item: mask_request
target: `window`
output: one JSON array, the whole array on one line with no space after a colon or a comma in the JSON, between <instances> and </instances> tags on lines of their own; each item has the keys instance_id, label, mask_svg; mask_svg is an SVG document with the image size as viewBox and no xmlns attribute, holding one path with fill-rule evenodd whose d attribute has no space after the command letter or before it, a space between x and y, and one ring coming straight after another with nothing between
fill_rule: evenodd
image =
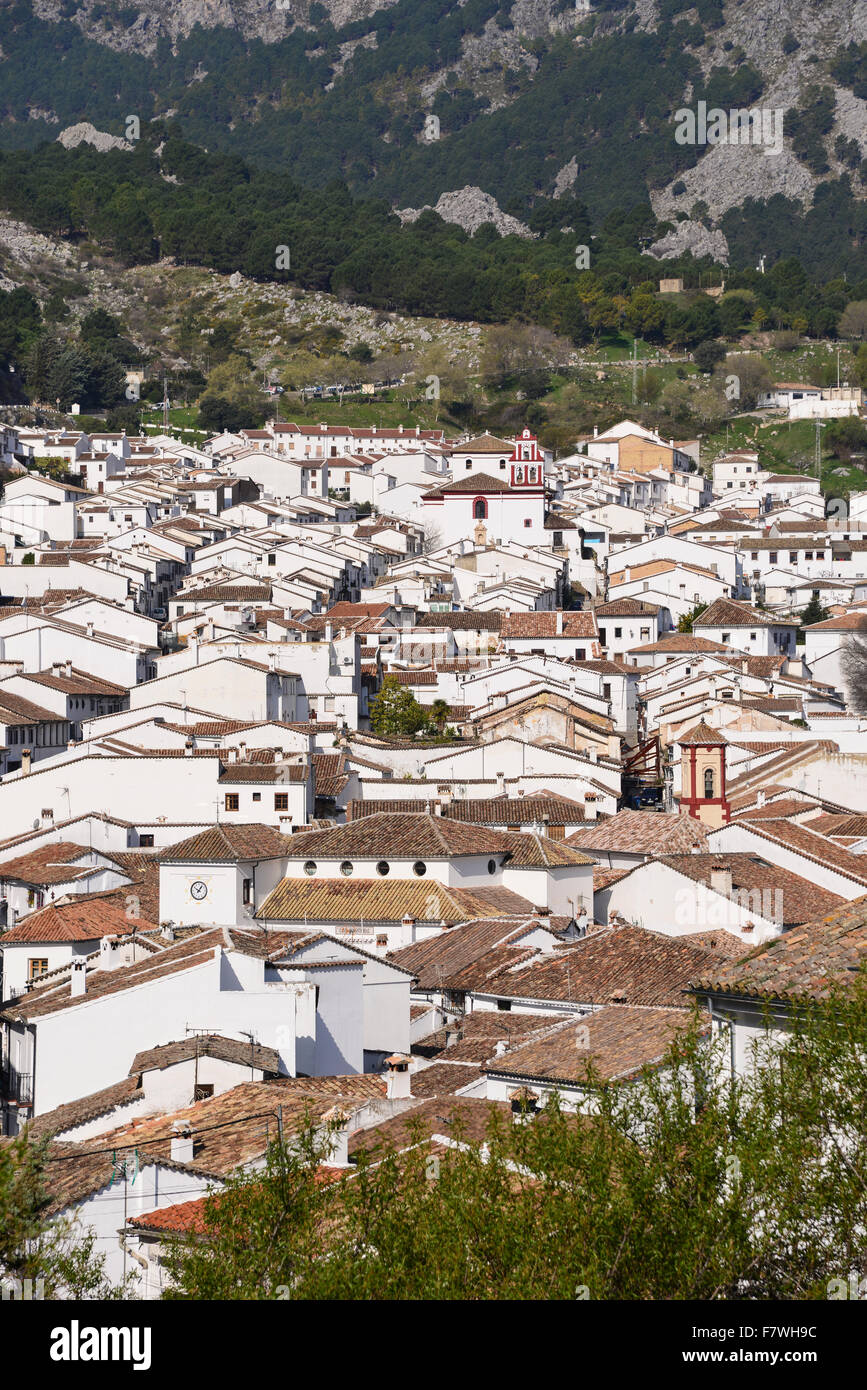
<instances>
[{"instance_id":1,"label":"window","mask_svg":"<svg viewBox=\"0 0 867 1390\"><path fill-rule=\"evenodd\" d=\"M789 551L789 562L793 564L797 564L798 560L798 551Z\"/></svg>"},{"instance_id":2,"label":"window","mask_svg":"<svg viewBox=\"0 0 867 1390\"><path fill-rule=\"evenodd\" d=\"M601 627L599 629L599 634L600 644L605 647L606 644L606 629Z\"/></svg>"},{"instance_id":3,"label":"window","mask_svg":"<svg viewBox=\"0 0 867 1390\"><path fill-rule=\"evenodd\" d=\"M579 661L584 661L586 658L586 649L582 648L576 648L575 653L575 659Z\"/></svg>"},{"instance_id":4,"label":"window","mask_svg":"<svg viewBox=\"0 0 867 1390\"><path fill-rule=\"evenodd\" d=\"M497 1000L497 1007L498 1011L503 1011L510 1012L512 1006L510 1000Z\"/></svg>"},{"instance_id":5,"label":"window","mask_svg":"<svg viewBox=\"0 0 867 1390\"><path fill-rule=\"evenodd\" d=\"M751 632L750 635L750 641L756 641L757 636L756 632Z\"/></svg>"},{"instance_id":6,"label":"window","mask_svg":"<svg viewBox=\"0 0 867 1390\"><path fill-rule=\"evenodd\" d=\"M340 872L343 876L347 877L351 876L354 871L354 866L352 862L348 860L343 860L340 865Z\"/></svg>"},{"instance_id":7,"label":"window","mask_svg":"<svg viewBox=\"0 0 867 1390\"><path fill-rule=\"evenodd\" d=\"M27 976L28 980L33 981L38 980L48 973L48 962L47 958L30 958L28 961Z\"/></svg>"},{"instance_id":8,"label":"window","mask_svg":"<svg viewBox=\"0 0 867 1390\"><path fill-rule=\"evenodd\" d=\"M252 792L252 802L261 802L261 792Z\"/></svg>"},{"instance_id":9,"label":"window","mask_svg":"<svg viewBox=\"0 0 867 1390\"><path fill-rule=\"evenodd\" d=\"M560 530L553 533L553 544L555 548L562 548L563 544L563 534Z\"/></svg>"},{"instance_id":10,"label":"window","mask_svg":"<svg viewBox=\"0 0 867 1390\"><path fill-rule=\"evenodd\" d=\"M227 793L225 796L225 811L237 811L239 808L239 794L235 793Z\"/></svg>"},{"instance_id":11,"label":"window","mask_svg":"<svg viewBox=\"0 0 867 1390\"><path fill-rule=\"evenodd\" d=\"M489 859L487 866L487 871L489 875L493 875L496 871L497 866L495 859Z\"/></svg>"},{"instance_id":12,"label":"window","mask_svg":"<svg viewBox=\"0 0 867 1390\"><path fill-rule=\"evenodd\" d=\"M194 1087L194 1101L198 1101L213 1097L214 1089L213 1083L196 1083Z\"/></svg>"},{"instance_id":13,"label":"window","mask_svg":"<svg viewBox=\"0 0 867 1390\"><path fill-rule=\"evenodd\" d=\"M506 460L502 458L499 462L499 469L504 472L506 468Z\"/></svg>"},{"instance_id":14,"label":"window","mask_svg":"<svg viewBox=\"0 0 867 1390\"><path fill-rule=\"evenodd\" d=\"M425 876L426 872L426 864L422 861L416 861L413 866L413 871L416 876L421 877Z\"/></svg>"},{"instance_id":15,"label":"window","mask_svg":"<svg viewBox=\"0 0 867 1390\"><path fill-rule=\"evenodd\" d=\"M276 553L269 553L268 558L268 566L276 566Z\"/></svg>"},{"instance_id":16,"label":"window","mask_svg":"<svg viewBox=\"0 0 867 1390\"><path fill-rule=\"evenodd\" d=\"M642 641L649 641L650 637L650 627L642 627L640 630L640 636Z\"/></svg>"},{"instance_id":17,"label":"window","mask_svg":"<svg viewBox=\"0 0 867 1390\"><path fill-rule=\"evenodd\" d=\"M812 560L814 557L813 551L805 551L804 556L805 560Z\"/></svg>"},{"instance_id":18,"label":"window","mask_svg":"<svg viewBox=\"0 0 867 1390\"><path fill-rule=\"evenodd\" d=\"M377 874L384 877L388 875L390 871L390 866L388 862L384 860L380 860L377 864L376 868Z\"/></svg>"},{"instance_id":19,"label":"window","mask_svg":"<svg viewBox=\"0 0 867 1390\"><path fill-rule=\"evenodd\" d=\"M481 498L477 498L474 502L473 507L473 517L477 520L484 520L487 516L487 504L485 500Z\"/></svg>"},{"instance_id":20,"label":"window","mask_svg":"<svg viewBox=\"0 0 867 1390\"><path fill-rule=\"evenodd\" d=\"M704 775L704 794L706 798L714 798L714 774L713 769L706 769Z\"/></svg>"},{"instance_id":21,"label":"window","mask_svg":"<svg viewBox=\"0 0 867 1390\"><path fill-rule=\"evenodd\" d=\"M774 551L769 551L769 561L771 565L776 565L778 561L778 553Z\"/></svg>"},{"instance_id":22,"label":"window","mask_svg":"<svg viewBox=\"0 0 867 1390\"><path fill-rule=\"evenodd\" d=\"M467 470L471 470L472 466L471 460L467 460L465 465L465 469Z\"/></svg>"},{"instance_id":23,"label":"window","mask_svg":"<svg viewBox=\"0 0 867 1390\"><path fill-rule=\"evenodd\" d=\"M177 616L183 615L184 611L184 605L180 604L177 607L176 612Z\"/></svg>"},{"instance_id":24,"label":"window","mask_svg":"<svg viewBox=\"0 0 867 1390\"><path fill-rule=\"evenodd\" d=\"M525 528L530 528L532 525L532 519L525 518L523 524Z\"/></svg>"},{"instance_id":25,"label":"window","mask_svg":"<svg viewBox=\"0 0 867 1390\"><path fill-rule=\"evenodd\" d=\"M316 861L309 860L304 863L304 873L308 876L312 877L316 874L317 868Z\"/></svg>"},{"instance_id":26,"label":"window","mask_svg":"<svg viewBox=\"0 0 867 1390\"><path fill-rule=\"evenodd\" d=\"M611 683L603 683L603 699L607 700L611 699Z\"/></svg>"},{"instance_id":27,"label":"window","mask_svg":"<svg viewBox=\"0 0 867 1390\"><path fill-rule=\"evenodd\" d=\"M622 627L615 626L614 633L615 639L622 637Z\"/></svg>"},{"instance_id":28,"label":"window","mask_svg":"<svg viewBox=\"0 0 867 1390\"><path fill-rule=\"evenodd\" d=\"M144 834L140 834L139 839L139 848L150 848L154 847L154 835L151 833L146 833Z\"/></svg>"},{"instance_id":29,"label":"window","mask_svg":"<svg viewBox=\"0 0 867 1390\"><path fill-rule=\"evenodd\" d=\"M288 810L288 793L284 792L274 794L274 809L278 811L283 810L283 811Z\"/></svg>"},{"instance_id":30,"label":"window","mask_svg":"<svg viewBox=\"0 0 867 1390\"><path fill-rule=\"evenodd\" d=\"M242 884L242 904L247 905L251 904L252 886L252 879L248 878L244 878Z\"/></svg>"},{"instance_id":31,"label":"window","mask_svg":"<svg viewBox=\"0 0 867 1390\"><path fill-rule=\"evenodd\" d=\"M730 633L725 632L721 634L721 642L724 644L728 644L730 641Z\"/></svg>"}]
</instances>

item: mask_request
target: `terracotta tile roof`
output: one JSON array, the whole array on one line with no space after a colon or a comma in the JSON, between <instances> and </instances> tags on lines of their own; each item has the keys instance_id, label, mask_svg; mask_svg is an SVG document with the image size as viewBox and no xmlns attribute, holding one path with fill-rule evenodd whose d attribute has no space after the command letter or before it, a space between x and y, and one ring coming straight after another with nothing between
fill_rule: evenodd
<instances>
[{"instance_id":1,"label":"terracotta tile roof","mask_svg":"<svg viewBox=\"0 0 867 1390\"><path fill-rule=\"evenodd\" d=\"M454 630L479 630L499 632L504 615L497 609L496 611L452 612L423 611L418 613L416 623L417 628L446 628ZM449 663L439 662L439 670L454 669ZM462 660L457 669L464 669Z\"/></svg>"},{"instance_id":2,"label":"terracotta tile roof","mask_svg":"<svg viewBox=\"0 0 867 1390\"><path fill-rule=\"evenodd\" d=\"M774 911L778 906L782 913L782 925L787 927L812 920L843 905L843 898L818 886L809 880L771 863L755 854L710 852L697 854L659 855L657 862L667 865L683 876L710 887L713 869L722 868L731 871L733 891L749 895L748 908L761 915L766 893L773 894Z\"/></svg>"},{"instance_id":3,"label":"terracotta tile roof","mask_svg":"<svg viewBox=\"0 0 867 1390\"><path fill-rule=\"evenodd\" d=\"M719 597L711 603L693 623L693 630L712 627L740 628L799 627L799 619L792 619L766 614L751 607L748 603Z\"/></svg>"},{"instance_id":4,"label":"terracotta tile roof","mask_svg":"<svg viewBox=\"0 0 867 1390\"><path fill-rule=\"evenodd\" d=\"M529 914L523 917L500 916L485 920L473 920L439 935L417 941L389 953L388 960L412 972L420 989L448 988L453 978L470 965L475 965L497 946L518 943L537 924L538 920Z\"/></svg>"},{"instance_id":5,"label":"terracotta tile roof","mask_svg":"<svg viewBox=\"0 0 867 1390\"><path fill-rule=\"evenodd\" d=\"M867 963L867 897L862 897L822 919L797 927L751 952L740 960L716 967L709 965L697 974L694 985L695 992L731 995L737 997L823 1000L829 998L836 986L844 989L855 982L856 974Z\"/></svg>"},{"instance_id":6,"label":"terracotta tile roof","mask_svg":"<svg viewBox=\"0 0 867 1390\"><path fill-rule=\"evenodd\" d=\"M673 633L662 638L655 642L643 644L630 649L631 652L647 655L652 654L691 654L727 652L728 648L724 645L708 639L688 634Z\"/></svg>"},{"instance_id":7,"label":"terracotta tile roof","mask_svg":"<svg viewBox=\"0 0 867 1390\"><path fill-rule=\"evenodd\" d=\"M795 852L806 860L806 872L810 861L832 870L867 889L867 859L862 855L854 854L804 825L796 824L790 820L780 819L758 823L752 822L741 828L748 829L751 834Z\"/></svg>"},{"instance_id":8,"label":"terracotta tile roof","mask_svg":"<svg viewBox=\"0 0 867 1390\"><path fill-rule=\"evenodd\" d=\"M867 814L856 813L846 814L825 814L809 819L808 828L827 837L861 838L867 836ZM762 809L771 811L782 803L772 803ZM780 815L787 815L787 811L781 811ZM800 809L805 809L803 802Z\"/></svg>"},{"instance_id":9,"label":"terracotta tile roof","mask_svg":"<svg viewBox=\"0 0 867 1390\"><path fill-rule=\"evenodd\" d=\"M811 802L793 797L787 798L783 797L777 800L766 801L763 806L751 805L748 809L736 812L733 818L740 821L759 821L788 818L810 811L813 807ZM810 828L824 834L832 833L818 823L822 820L828 821L847 820L845 816L815 817L809 821ZM865 832L867 834L867 817L863 817Z\"/></svg>"},{"instance_id":10,"label":"terracotta tile roof","mask_svg":"<svg viewBox=\"0 0 867 1390\"><path fill-rule=\"evenodd\" d=\"M66 1010L109 994L119 993L158 978L202 965L225 945L224 932L216 930L194 933L143 960L110 971L88 970L85 996L71 996L68 970L63 972L60 979L34 989L15 1000L7 1002L0 1016L9 1019L25 1020ZM45 911L59 911L54 907Z\"/></svg>"},{"instance_id":11,"label":"terracotta tile roof","mask_svg":"<svg viewBox=\"0 0 867 1390\"><path fill-rule=\"evenodd\" d=\"M420 1124L422 1135L458 1137L465 1143L482 1142L487 1135L492 1116L497 1115L512 1118L509 1104L465 1097L450 1096L443 1098L432 1098L372 1128L360 1130L350 1136L348 1146L350 1158L362 1151L375 1154L378 1145L401 1147L417 1142L417 1128Z\"/></svg>"},{"instance_id":12,"label":"terracotta tile roof","mask_svg":"<svg viewBox=\"0 0 867 1390\"><path fill-rule=\"evenodd\" d=\"M526 900L506 889L466 889L448 888L432 880L300 878L285 878L267 897L256 914L259 921L378 923L401 922L406 915L420 922L444 922L450 925L465 922L471 917L495 917L506 911L519 913L533 910ZM495 902L487 896L495 894Z\"/></svg>"},{"instance_id":13,"label":"terracotta tile roof","mask_svg":"<svg viewBox=\"0 0 867 1390\"><path fill-rule=\"evenodd\" d=\"M678 1033L689 1025L690 1012L682 1008L635 1007L627 1005L613 1005L585 1016L579 1021L571 1020L560 1024L541 1039L533 1040L501 1057L489 1059L483 1070L489 1074L504 1075L520 1080L588 1084L591 1066L600 1082L632 1078L644 1067L660 1062Z\"/></svg>"},{"instance_id":14,"label":"terracotta tile roof","mask_svg":"<svg viewBox=\"0 0 867 1390\"><path fill-rule=\"evenodd\" d=\"M713 746L726 745L728 741L718 730L714 730L702 720L677 739L679 746Z\"/></svg>"},{"instance_id":15,"label":"terracotta tile roof","mask_svg":"<svg viewBox=\"0 0 867 1390\"><path fill-rule=\"evenodd\" d=\"M288 853L289 839L270 826L258 823L220 823L159 852L157 857L160 862L232 862L249 859L281 858Z\"/></svg>"},{"instance_id":16,"label":"terracotta tile roof","mask_svg":"<svg viewBox=\"0 0 867 1390\"><path fill-rule=\"evenodd\" d=\"M658 614L658 606L648 604L642 601L631 598L622 598L598 605L594 610L598 619L602 617L633 616L637 617L646 616L654 616Z\"/></svg>"},{"instance_id":17,"label":"terracotta tile roof","mask_svg":"<svg viewBox=\"0 0 867 1390\"><path fill-rule=\"evenodd\" d=\"M601 850L655 856L668 850L686 850L706 847L706 830L696 819L685 814L631 810L623 810L610 818L590 823L568 838L565 843L590 852Z\"/></svg>"},{"instance_id":18,"label":"terracotta tile roof","mask_svg":"<svg viewBox=\"0 0 867 1390\"><path fill-rule=\"evenodd\" d=\"M451 455L459 454L488 453L500 455L505 453L507 458L510 458L514 450L514 444L486 432L464 443L453 443L448 451Z\"/></svg>"},{"instance_id":19,"label":"terracotta tile roof","mask_svg":"<svg viewBox=\"0 0 867 1390\"><path fill-rule=\"evenodd\" d=\"M40 706L12 692L0 687L0 724L15 725L45 722L66 722L64 716Z\"/></svg>"},{"instance_id":20,"label":"terracotta tile roof","mask_svg":"<svg viewBox=\"0 0 867 1390\"><path fill-rule=\"evenodd\" d=\"M28 1123L26 1131L29 1139L50 1138L75 1128L140 1098L141 1094L139 1076L131 1074L120 1081L91 1094L42 1113Z\"/></svg>"},{"instance_id":21,"label":"terracotta tile roof","mask_svg":"<svg viewBox=\"0 0 867 1390\"><path fill-rule=\"evenodd\" d=\"M279 755L279 750L249 750L248 758L228 764L220 774L218 780L221 785L240 785L252 783L275 784L288 784L306 782L310 775L310 768L302 764L289 764L275 760Z\"/></svg>"},{"instance_id":22,"label":"terracotta tile roof","mask_svg":"<svg viewBox=\"0 0 867 1390\"><path fill-rule=\"evenodd\" d=\"M738 958L752 951L753 945L723 928L718 928L702 932L690 933L688 938L691 945L710 951L714 955L731 958Z\"/></svg>"},{"instance_id":23,"label":"terracotta tile roof","mask_svg":"<svg viewBox=\"0 0 867 1390\"><path fill-rule=\"evenodd\" d=\"M316 796L334 798L346 786L348 779L345 769L345 756L341 753L317 753L312 755L311 759L314 775Z\"/></svg>"},{"instance_id":24,"label":"terracotta tile roof","mask_svg":"<svg viewBox=\"0 0 867 1390\"><path fill-rule=\"evenodd\" d=\"M130 1070L130 1077L136 1077L149 1070L159 1070L196 1057L210 1057L242 1066L280 1074L279 1056L276 1050L257 1043L252 1048L249 1041L230 1038L215 1034L203 1035L192 1035L183 1039L156 1046L138 1053L133 1060Z\"/></svg>"},{"instance_id":25,"label":"terracotta tile roof","mask_svg":"<svg viewBox=\"0 0 867 1390\"><path fill-rule=\"evenodd\" d=\"M199 1235L207 1233L208 1227L205 1217L205 1209L209 1198L203 1197L156 1210L139 1217L128 1218L127 1225L136 1230L172 1233L184 1233L188 1235Z\"/></svg>"},{"instance_id":26,"label":"terracotta tile roof","mask_svg":"<svg viewBox=\"0 0 867 1390\"><path fill-rule=\"evenodd\" d=\"M505 1042L509 1048L519 1046L530 1037L542 1036L556 1023L566 1019L566 1014L544 1015L504 1013L484 1010L467 1014L450 1025L451 1030L458 1033L458 1040L447 1046L446 1029L440 1029L412 1045L412 1054L441 1062L479 1065L494 1055L498 1044Z\"/></svg>"},{"instance_id":27,"label":"terracotta tile roof","mask_svg":"<svg viewBox=\"0 0 867 1390\"><path fill-rule=\"evenodd\" d=\"M578 942L517 971L506 971L488 983L484 993L504 998L589 1004L622 1003L659 1006L678 1006L684 1003L683 993L690 981L710 965L712 958L709 953L689 944L688 938L666 936L631 926L604 928Z\"/></svg>"},{"instance_id":28,"label":"terracotta tile roof","mask_svg":"<svg viewBox=\"0 0 867 1390\"><path fill-rule=\"evenodd\" d=\"M152 930L156 924L153 918L128 917L125 902L112 897L96 897L83 895L66 903L49 905L28 915L0 936L0 947L23 943L96 941L107 935L125 935L135 931ZM125 896L137 894L134 884L120 891Z\"/></svg>"},{"instance_id":29,"label":"terracotta tile roof","mask_svg":"<svg viewBox=\"0 0 867 1390\"><path fill-rule=\"evenodd\" d=\"M526 825L542 822L546 816L551 824L560 825L573 824L584 820L585 810L583 803L554 795L541 793L522 797L498 797L451 801L443 810L443 815L449 818L477 824Z\"/></svg>"},{"instance_id":30,"label":"terracotta tile roof","mask_svg":"<svg viewBox=\"0 0 867 1390\"><path fill-rule=\"evenodd\" d=\"M411 1094L415 1097L423 1099L453 1095L456 1091L478 1079L479 1075L479 1065L443 1062L435 1064L411 1074Z\"/></svg>"},{"instance_id":31,"label":"terracotta tile roof","mask_svg":"<svg viewBox=\"0 0 867 1390\"><path fill-rule=\"evenodd\" d=\"M541 836L494 831L447 818L410 811L396 814L373 814L326 831L300 832L290 837L291 858L339 858L440 859L469 855L508 854L512 864L537 867L588 863L587 859L575 850Z\"/></svg>"},{"instance_id":32,"label":"terracotta tile roof","mask_svg":"<svg viewBox=\"0 0 867 1390\"><path fill-rule=\"evenodd\" d=\"M77 695L103 695L118 698L127 696L129 690L124 686L118 685L86 672L74 668L70 676L50 670L28 674L26 679L66 693Z\"/></svg>"},{"instance_id":33,"label":"terracotta tile roof","mask_svg":"<svg viewBox=\"0 0 867 1390\"><path fill-rule=\"evenodd\" d=\"M511 494L512 487L505 481L480 472L475 472L423 494L423 500L439 499L456 493L477 495L494 494Z\"/></svg>"},{"instance_id":34,"label":"terracotta tile roof","mask_svg":"<svg viewBox=\"0 0 867 1390\"><path fill-rule=\"evenodd\" d=\"M558 638L557 621L562 617L562 633L558 635L563 639L599 639L595 615L592 610L566 611L560 612L504 613L501 628L501 637L505 639Z\"/></svg>"},{"instance_id":35,"label":"terracotta tile roof","mask_svg":"<svg viewBox=\"0 0 867 1390\"><path fill-rule=\"evenodd\" d=\"M42 845L19 857L0 862L0 883L15 880L31 884L48 885L69 882L82 874L82 869L93 874L103 869L104 865L76 865L75 861L89 858L89 850L81 845L70 842L57 841Z\"/></svg>"},{"instance_id":36,"label":"terracotta tile roof","mask_svg":"<svg viewBox=\"0 0 867 1390\"><path fill-rule=\"evenodd\" d=\"M291 1135L303 1128L309 1119L319 1120L340 1100L359 1106L367 1099L384 1096L384 1084L380 1077L366 1076L321 1078L332 1086L318 1085L319 1078L289 1078L243 1083L230 1090L167 1114L136 1117L83 1146L72 1144L52 1146L73 1158L80 1149L83 1168L88 1162L84 1155L89 1151L103 1152L109 1178L112 1170L112 1153L123 1149L138 1150L140 1162L160 1162L182 1170L225 1176L241 1165L260 1158L277 1135L278 1106L282 1113L283 1134ZM178 1121L188 1123L194 1135L194 1156L191 1164L170 1163L172 1125ZM52 1163L47 1172L48 1186L54 1196L62 1168L75 1170L79 1163Z\"/></svg>"}]
</instances>

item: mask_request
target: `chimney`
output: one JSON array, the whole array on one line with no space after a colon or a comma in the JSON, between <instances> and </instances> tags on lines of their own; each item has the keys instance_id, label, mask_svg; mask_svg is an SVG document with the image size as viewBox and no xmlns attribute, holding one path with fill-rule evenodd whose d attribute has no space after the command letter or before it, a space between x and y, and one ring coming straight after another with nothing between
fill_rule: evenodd
<instances>
[{"instance_id":1,"label":"chimney","mask_svg":"<svg viewBox=\"0 0 867 1390\"><path fill-rule=\"evenodd\" d=\"M174 926L172 922L166 922L161 925L160 934L162 940L170 943L174 942L175 938Z\"/></svg>"},{"instance_id":2,"label":"chimney","mask_svg":"<svg viewBox=\"0 0 867 1390\"><path fill-rule=\"evenodd\" d=\"M499 770L496 774L496 795L499 797L505 796L505 773Z\"/></svg>"},{"instance_id":3,"label":"chimney","mask_svg":"<svg viewBox=\"0 0 867 1390\"><path fill-rule=\"evenodd\" d=\"M448 1049L457 1045L463 1039L463 1032L460 1027L452 1026L447 1026L445 1031L446 1047Z\"/></svg>"},{"instance_id":4,"label":"chimney","mask_svg":"<svg viewBox=\"0 0 867 1390\"><path fill-rule=\"evenodd\" d=\"M194 752L194 741L192 738L188 738L185 742L184 747L184 757L192 757Z\"/></svg>"},{"instance_id":5,"label":"chimney","mask_svg":"<svg viewBox=\"0 0 867 1390\"><path fill-rule=\"evenodd\" d=\"M595 440L598 436L598 426L594 424L593 431L593 436Z\"/></svg>"},{"instance_id":6,"label":"chimney","mask_svg":"<svg viewBox=\"0 0 867 1390\"><path fill-rule=\"evenodd\" d=\"M119 943L116 935L106 935L100 939L99 969L109 971L116 969L121 962L120 957Z\"/></svg>"},{"instance_id":7,"label":"chimney","mask_svg":"<svg viewBox=\"0 0 867 1390\"><path fill-rule=\"evenodd\" d=\"M68 659L65 664L65 674L67 678L71 678L73 671L72 661Z\"/></svg>"},{"instance_id":8,"label":"chimney","mask_svg":"<svg viewBox=\"0 0 867 1390\"><path fill-rule=\"evenodd\" d=\"M325 1112L322 1118L328 1128L328 1138L331 1142L331 1148L324 1161L326 1165L334 1167L349 1167L348 1145L349 1129L349 1117L345 1111L339 1107L334 1107Z\"/></svg>"},{"instance_id":9,"label":"chimney","mask_svg":"<svg viewBox=\"0 0 867 1390\"><path fill-rule=\"evenodd\" d=\"M733 884L731 867L721 864L711 866L710 875L710 886L711 890L727 898L731 897Z\"/></svg>"},{"instance_id":10,"label":"chimney","mask_svg":"<svg viewBox=\"0 0 867 1390\"><path fill-rule=\"evenodd\" d=\"M559 608L556 612L556 636L563 636L563 611Z\"/></svg>"},{"instance_id":11,"label":"chimney","mask_svg":"<svg viewBox=\"0 0 867 1390\"><path fill-rule=\"evenodd\" d=\"M329 621L325 623L324 630L324 641L327 643L331 643L333 639L333 624Z\"/></svg>"},{"instance_id":12,"label":"chimney","mask_svg":"<svg viewBox=\"0 0 867 1390\"><path fill-rule=\"evenodd\" d=\"M596 798L595 794L589 793L585 796L584 805L584 818L588 821L596 821L598 815Z\"/></svg>"},{"instance_id":13,"label":"chimney","mask_svg":"<svg viewBox=\"0 0 867 1390\"><path fill-rule=\"evenodd\" d=\"M403 936L404 944L411 944L413 937L412 930L415 924L415 919L409 913L405 913L401 921L401 925L403 929Z\"/></svg>"},{"instance_id":14,"label":"chimney","mask_svg":"<svg viewBox=\"0 0 867 1390\"><path fill-rule=\"evenodd\" d=\"M387 1057L386 1062L389 1069L387 1079L387 1099L401 1099L411 1097L409 1065L409 1059L406 1055L397 1053Z\"/></svg>"},{"instance_id":15,"label":"chimney","mask_svg":"<svg viewBox=\"0 0 867 1390\"><path fill-rule=\"evenodd\" d=\"M759 808L763 807L766 803L766 793L763 791L758 791L756 799L756 807Z\"/></svg>"},{"instance_id":16,"label":"chimney","mask_svg":"<svg viewBox=\"0 0 867 1390\"><path fill-rule=\"evenodd\" d=\"M179 1120L173 1123L170 1150L171 1160L176 1163L189 1163L193 1161L194 1153L194 1139L193 1132L188 1122Z\"/></svg>"},{"instance_id":17,"label":"chimney","mask_svg":"<svg viewBox=\"0 0 867 1390\"><path fill-rule=\"evenodd\" d=\"M73 960L71 965L70 990L71 997L83 997L86 992L86 962L83 958Z\"/></svg>"},{"instance_id":18,"label":"chimney","mask_svg":"<svg viewBox=\"0 0 867 1390\"><path fill-rule=\"evenodd\" d=\"M508 1093L508 1098L511 1105L513 1120L515 1124L528 1123L538 1113L539 1094L526 1086L522 1086Z\"/></svg>"},{"instance_id":19,"label":"chimney","mask_svg":"<svg viewBox=\"0 0 867 1390\"><path fill-rule=\"evenodd\" d=\"M92 638L94 635L94 624L92 620L87 622L86 627L86 634L88 638Z\"/></svg>"},{"instance_id":20,"label":"chimney","mask_svg":"<svg viewBox=\"0 0 867 1390\"><path fill-rule=\"evenodd\" d=\"M495 1054L496 1057L502 1057L508 1050L508 1040L502 1039L496 1043Z\"/></svg>"},{"instance_id":21,"label":"chimney","mask_svg":"<svg viewBox=\"0 0 867 1390\"><path fill-rule=\"evenodd\" d=\"M31 770L31 762L32 756L30 748L23 748L21 756L21 771L24 776L29 775Z\"/></svg>"}]
</instances>

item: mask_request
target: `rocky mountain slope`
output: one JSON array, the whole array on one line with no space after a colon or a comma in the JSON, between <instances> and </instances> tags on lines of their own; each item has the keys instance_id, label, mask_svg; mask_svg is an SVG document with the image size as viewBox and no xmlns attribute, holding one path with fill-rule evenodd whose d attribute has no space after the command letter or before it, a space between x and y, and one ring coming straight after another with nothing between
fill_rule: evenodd
<instances>
[{"instance_id":1,"label":"rocky mountain slope","mask_svg":"<svg viewBox=\"0 0 867 1390\"><path fill-rule=\"evenodd\" d=\"M0 42L10 58L25 29L28 43L77 45L86 59L110 49L118 90L116 120L107 96L64 92L64 70L45 52L46 88L25 110L0 94L0 143L23 143L29 122L53 139L84 123L120 140L130 92L149 90L139 102L144 117L175 116L191 139L289 170L305 184L343 178L354 191L385 197L407 219L429 206L473 232L482 219L514 231L528 199L573 193L602 216L613 207L649 199L657 218L680 224L657 244L661 257L695 246L725 262L729 246L719 222L733 209L779 195L806 211L820 183L848 179L848 196L860 202L866 194L867 102L834 75L846 46L864 44L867 76L867 0L655 0L135 0L19 0L0 22ZM723 107L759 105L785 117L786 135L779 152L721 144L687 151L674 145L674 112L706 96ZM819 89L829 108L823 125L815 117Z\"/></svg>"}]
</instances>

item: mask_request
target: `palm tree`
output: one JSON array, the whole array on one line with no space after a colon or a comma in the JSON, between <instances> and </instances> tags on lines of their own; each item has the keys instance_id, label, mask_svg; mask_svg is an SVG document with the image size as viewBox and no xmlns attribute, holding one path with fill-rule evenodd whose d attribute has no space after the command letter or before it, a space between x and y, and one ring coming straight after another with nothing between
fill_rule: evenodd
<instances>
[{"instance_id":1,"label":"palm tree","mask_svg":"<svg viewBox=\"0 0 867 1390\"><path fill-rule=\"evenodd\" d=\"M450 714L450 708L447 702L441 698L434 701L430 713L430 723L435 726L439 734L442 734L445 726Z\"/></svg>"}]
</instances>

